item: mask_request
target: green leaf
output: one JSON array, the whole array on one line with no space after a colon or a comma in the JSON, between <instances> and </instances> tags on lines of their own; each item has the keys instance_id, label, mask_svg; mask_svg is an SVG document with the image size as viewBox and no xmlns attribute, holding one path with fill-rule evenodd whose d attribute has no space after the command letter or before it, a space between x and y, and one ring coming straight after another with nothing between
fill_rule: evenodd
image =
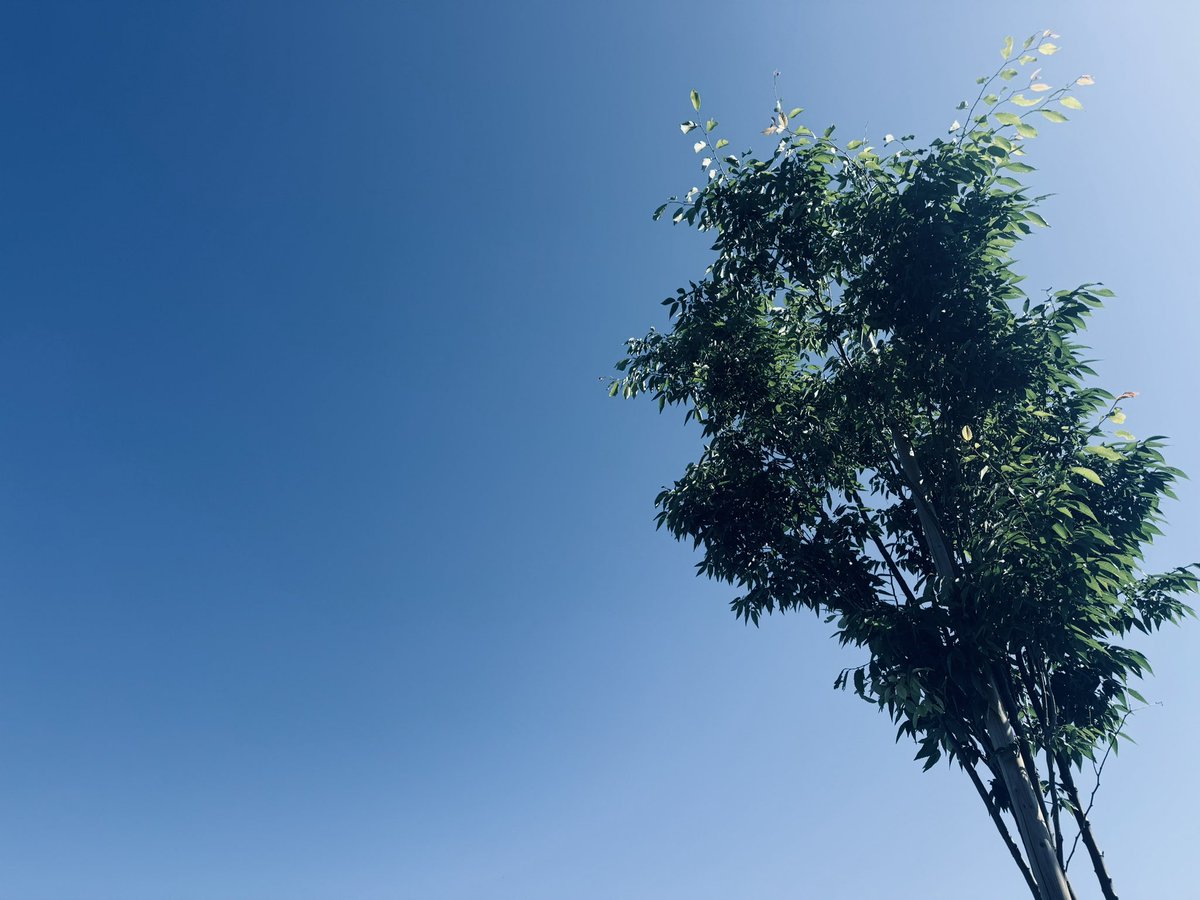
<instances>
[{"instance_id":1,"label":"green leaf","mask_svg":"<svg viewBox=\"0 0 1200 900\"><path fill-rule=\"evenodd\" d=\"M1043 117L1052 122L1060 123L1068 121L1068 118L1064 115L1054 110L1044 108L1039 110L1038 110Z\"/></svg>"},{"instance_id":2,"label":"green leaf","mask_svg":"<svg viewBox=\"0 0 1200 900\"><path fill-rule=\"evenodd\" d=\"M1038 52L1045 56L1053 55L1060 48L1052 43L1047 42L1040 45L1037 47Z\"/></svg>"},{"instance_id":3,"label":"green leaf","mask_svg":"<svg viewBox=\"0 0 1200 900\"><path fill-rule=\"evenodd\" d=\"M1027 209L1024 214L1026 219L1027 219L1042 227L1049 227L1047 222L1037 213Z\"/></svg>"},{"instance_id":4,"label":"green leaf","mask_svg":"<svg viewBox=\"0 0 1200 900\"><path fill-rule=\"evenodd\" d=\"M856 139L851 141L847 143L846 148L849 151L855 150L863 145L865 141Z\"/></svg>"},{"instance_id":5,"label":"green leaf","mask_svg":"<svg viewBox=\"0 0 1200 900\"><path fill-rule=\"evenodd\" d=\"M718 124L717 120L713 119L708 119L705 128L706 132L711 132Z\"/></svg>"},{"instance_id":6,"label":"green leaf","mask_svg":"<svg viewBox=\"0 0 1200 900\"><path fill-rule=\"evenodd\" d=\"M1035 168L1027 164L1019 162L1013 161L1005 164L1005 167L1014 172L1021 174L1026 174L1035 171Z\"/></svg>"},{"instance_id":7,"label":"green leaf","mask_svg":"<svg viewBox=\"0 0 1200 900\"><path fill-rule=\"evenodd\" d=\"M1015 104L1022 107L1027 107L1036 105L1039 101L1035 98L1027 98L1022 94L1019 93L1012 96L1010 100Z\"/></svg>"},{"instance_id":8,"label":"green leaf","mask_svg":"<svg viewBox=\"0 0 1200 900\"><path fill-rule=\"evenodd\" d=\"M1135 436L1131 433L1125 430L1118 430L1114 432L1116 437L1129 441L1133 441L1136 440Z\"/></svg>"},{"instance_id":9,"label":"green leaf","mask_svg":"<svg viewBox=\"0 0 1200 900\"><path fill-rule=\"evenodd\" d=\"M729 141L725 139L720 139L716 142L715 149L720 149L728 145Z\"/></svg>"},{"instance_id":10,"label":"green leaf","mask_svg":"<svg viewBox=\"0 0 1200 900\"><path fill-rule=\"evenodd\" d=\"M800 107L796 107L791 110L787 115L788 118L791 119L796 117L800 115L804 110Z\"/></svg>"},{"instance_id":11,"label":"green leaf","mask_svg":"<svg viewBox=\"0 0 1200 900\"><path fill-rule=\"evenodd\" d=\"M690 91L690 99L694 109L698 111L701 105L701 99L699 93L694 89Z\"/></svg>"},{"instance_id":12,"label":"green leaf","mask_svg":"<svg viewBox=\"0 0 1200 900\"><path fill-rule=\"evenodd\" d=\"M1059 100L1059 103L1065 107L1076 110L1083 110L1083 105L1079 100L1072 96L1065 96Z\"/></svg>"},{"instance_id":13,"label":"green leaf","mask_svg":"<svg viewBox=\"0 0 1200 900\"><path fill-rule=\"evenodd\" d=\"M1074 466L1069 470L1098 485L1103 486L1103 482L1094 470L1089 468L1080 466Z\"/></svg>"},{"instance_id":14,"label":"green leaf","mask_svg":"<svg viewBox=\"0 0 1200 900\"><path fill-rule=\"evenodd\" d=\"M1098 456L1109 461L1116 462L1121 461L1124 457L1120 453L1105 445L1091 445L1084 448L1085 452Z\"/></svg>"},{"instance_id":15,"label":"green leaf","mask_svg":"<svg viewBox=\"0 0 1200 900\"><path fill-rule=\"evenodd\" d=\"M1022 137L1029 138L1035 138L1038 134L1037 130L1032 125L1022 122L1016 126L1017 131Z\"/></svg>"},{"instance_id":16,"label":"green leaf","mask_svg":"<svg viewBox=\"0 0 1200 900\"><path fill-rule=\"evenodd\" d=\"M1108 417L1110 421L1118 425L1122 424L1126 421L1127 417L1125 413L1118 409L1113 414Z\"/></svg>"},{"instance_id":17,"label":"green leaf","mask_svg":"<svg viewBox=\"0 0 1200 900\"><path fill-rule=\"evenodd\" d=\"M1009 59L1012 54L1014 45L1014 41L1012 36L1006 37L1004 45L1001 52L1002 58L1006 60Z\"/></svg>"},{"instance_id":18,"label":"green leaf","mask_svg":"<svg viewBox=\"0 0 1200 900\"><path fill-rule=\"evenodd\" d=\"M1007 112L1000 112L995 113L995 117L1001 124L1012 126L1018 126L1021 122L1020 117L1015 114Z\"/></svg>"},{"instance_id":19,"label":"green leaf","mask_svg":"<svg viewBox=\"0 0 1200 900\"><path fill-rule=\"evenodd\" d=\"M1018 74L1018 71L1016 69L1008 68L1000 72L1000 77L1005 80L1010 80Z\"/></svg>"},{"instance_id":20,"label":"green leaf","mask_svg":"<svg viewBox=\"0 0 1200 900\"><path fill-rule=\"evenodd\" d=\"M1036 57L1028 54L1023 54L1018 61L1021 65L1025 65L1032 62L1036 61Z\"/></svg>"},{"instance_id":21,"label":"green leaf","mask_svg":"<svg viewBox=\"0 0 1200 900\"><path fill-rule=\"evenodd\" d=\"M613 381L610 386L608 393L610 397L616 396L620 388L620 381Z\"/></svg>"}]
</instances>

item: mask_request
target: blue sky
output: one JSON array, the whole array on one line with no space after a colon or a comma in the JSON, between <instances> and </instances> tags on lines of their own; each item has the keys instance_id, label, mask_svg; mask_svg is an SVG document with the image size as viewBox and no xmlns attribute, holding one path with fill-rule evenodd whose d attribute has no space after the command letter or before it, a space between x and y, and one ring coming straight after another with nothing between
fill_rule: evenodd
<instances>
[{"instance_id":1,"label":"blue sky","mask_svg":"<svg viewBox=\"0 0 1200 900\"><path fill-rule=\"evenodd\" d=\"M658 300L704 269L705 241L648 217L655 205L699 180L689 141L678 134L694 86L737 147L759 141L776 68L785 100L846 135L941 134L977 75L993 68L1003 36L1054 27L1064 48L1046 69L1051 82L1092 72L1085 110L1030 148L1051 226L1020 252L1031 289L1103 279L1120 294L1089 333L1105 387L1139 391L1126 427L1171 436L1170 462L1199 474L1193 264L1200 186L1192 168L1195 13L1185 4L1060 3L1050 13L966 3L516 4L10 2L0 5L0 224L4 322L0 343L0 898L365 898L1012 898L1024 888L964 777L943 767L924 775L881 715L829 686L846 659L817 620L797 615L746 629L727 612L728 590L692 578L692 554L652 528L652 498L698 450L694 434L645 405L608 400L603 383L626 337L665 322ZM1147 644L1156 671L1130 747L1106 770L1095 822L1119 891L1132 897L1181 896L1192 849L1200 712L1194 623ZM1188 482L1152 559L1161 567L1196 560L1200 497Z\"/></svg>"}]
</instances>

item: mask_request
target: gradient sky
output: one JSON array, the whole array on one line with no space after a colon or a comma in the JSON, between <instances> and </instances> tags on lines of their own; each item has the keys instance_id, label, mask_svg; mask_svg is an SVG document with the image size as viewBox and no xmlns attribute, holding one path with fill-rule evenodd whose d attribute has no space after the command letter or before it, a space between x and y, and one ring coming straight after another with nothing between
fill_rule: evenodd
<instances>
[{"instance_id":1,"label":"gradient sky","mask_svg":"<svg viewBox=\"0 0 1200 900\"><path fill-rule=\"evenodd\" d=\"M1027 5L932 2L559 3L61 2L0 2L0 286L0 896L3 900L653 898L1013 898L1025 889L965 777L942 766L925 775L874 708L829 688L847 655L812 616L772 617L755 631L728 614L730 590L692 577L693 554L652 528L652 497L699 451L695 434L647 404L608 400L604 383L626 337L666 323L659 300L704 269L703 236L648 219L652 208L701 178L689 140L678 133L694 86L735 146L761 146L777 68L786 105L804 105L809 126L838 122L842 135L942 134L979 74L994 68L1003 37L1051 27L1063 35L1047 79L1096 76L1071 124L1045 127L1030 152L1050 225L1019 252L1030 290L1102 279L1120 294L1089 333L1105 387L1138 391L1126 428L1172 436L1169 462L1200 474L1196 384L1197 141L1195 43L1200 17L1189 3L1062 2L1043 15ZM1146 643L1156 669L1129 745L1106 771L1094 822L1122 897L1191 897L1200 712L1196 622ZM1151 561L1161 567L1199 559L1200 494L1187 482ZM1096 897L1082 853L1075 865L1081 900Z\"/></svg>"}]
</instances>

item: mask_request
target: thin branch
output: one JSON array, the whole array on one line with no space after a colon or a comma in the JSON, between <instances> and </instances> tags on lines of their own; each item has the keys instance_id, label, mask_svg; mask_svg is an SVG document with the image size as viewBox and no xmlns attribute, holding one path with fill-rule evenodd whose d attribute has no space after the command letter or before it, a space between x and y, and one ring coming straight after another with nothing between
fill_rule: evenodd
<instances>
[{"instance_id":1,"label":"thin branch","mask_svg":"<svg viewBox=\"0 0 1200 900\"><path fill-rule=\"evenodd\" d=\"M1099 783L1099 767L1097 771L1097 783L1093 791L1086 811L1080 808L1079 795L1070 771L1069 762L1063 754L1058 754L1060 772L1064 786L1072 798L1072 809L1080 830L1072 846L1071 854L1067 858L1067 865L1073 856L1078 842L1081 836L1089 853L1097 879L1105 900L1118 900L1111 877L1108 873L1104 858L1097 845L1086 812L1090 812Z\"/></svg>"},{"instance_id":2,"label":"thin branch","mask_svg":"<svg viewBox=\"0 0 1200 900\"><path fill-rule=\"evenodd\" d=\"M1020 870L1032 895L1037 900L1041 900L1036 882L1030 869L1023 857L1019 848L1012 837L994 801L980 778L973 765L964 759L962 763L977 792L984 803L993 822L1001 836L1015 863Z\"/></svg>"},{"instance_id":3,"label":"thin branch","mask_svg":"<svg viewBox=\"0 0 1200 900\"><path fill-rule=\"evenodd\" d=\"M887 566L895 582L898 583L908 603L914 606L919 605L918 601L910 587L904 579L900 570L893 557L876 533L872 522L865 512L865 504L858 490L853 490L852 495L856 503L859 514L868 530L868 534Z\"/></svg>"}]
</instances>

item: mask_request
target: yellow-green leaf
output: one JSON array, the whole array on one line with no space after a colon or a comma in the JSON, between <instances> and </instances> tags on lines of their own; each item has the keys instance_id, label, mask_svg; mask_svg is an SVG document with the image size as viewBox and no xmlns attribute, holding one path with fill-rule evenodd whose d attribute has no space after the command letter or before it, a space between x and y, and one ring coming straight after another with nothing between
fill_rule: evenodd
<instances>
[{"instance_id":1,"label":"yellow-green leaf","mask_svg":"<svg viewBox=\"0 0 1200 900\"><path fill-rule=\"evenodd\" d=\"M1010 98L1012 102L1018 106L1027 107L1036 105L1039 101L1035 98L1028 98L1019 93L1014 95Z\"/></svg>"},{"instance_id":2,"label":"yellow-green leaf","mask_svg":"<svg viewBox=\"0 0 1200 900\"><path fill-rule=\"evenodd\" d=\"M1035 138L1038 134L1037 130L1033 126L1026 123L1021 123L1016 126L1018 134L1026 138Z\"/></svg>"},{"instance_id":3,"label":"yellow-green leaf","mask_svg":"<svg viewBox=\"0 0 1200 900\"><path fill-rule=\"evenodd\" d=\"M1056 45L1048 42L1039 45L1037 49L1039 53L1046 56L1053 55L1060 48Z\"/></svg>"},{"instance_id":4,"label":"yellow-green leaf","mask_svg":"<svg viewBox=\"0 0 1200 900\"><path fill-rule=\"evenodd\" d=\"M719 139L715 146L718 150L729 144L729 141L725 139Z\"/></svg>"},{"instance_id":5,"label":"yellow-green leaf","mask_svg":"<svg viewBox=\"0 0 1200 900\"><path fill-rule=\"evenodd\" d=\"M1127 417L1125 413L1118 409L1109 417L1110 421L1118 425L1122 424L1126 421Z\"/></svg>"},{"instance_id":6,"label":"yellow-green leaf","mask_svg":"<svg viewBox=\"0 0 1200 900\"><path fill-rule=\"evenodd\" d=\"M973 437L973 432L969 425L964 425L961 431L962 437L964 441L968 442L972 441Z\"/></svg>"},{"instance_id":7,"label":"yellow-green leaf","mask_svg":"<svg viewBox=\"0 0 1200 900\"><path fill-rule=\"evenodd\" d=\"M1027 210L1024 214L1026 219L1042 227L1049 227L1047 223L1042 216L1035 212Z\"/></svg>"},{"instance_id":8,"label":"yellow-green leaf","mask_svg":"<svg viewBox=\"0 0 1200 900\"><path fill-rule=\"evenodd\" d=\"M1065 107L1077 110L1083 110L1083 105L1079 100L1071 96L1065 96L1058 101Z\"/></svg>"},{"instance_id":9,"label":"yellow-green leaf","mask_svg":"<svg viewBox=\"0 0 1200 900\"><path fill-rule=\"evenodd\" d=\"M1098 485L1103 486L1103 482L1094 470L1089 468L1080 466L1072 466L1071 471Z\"/></svg>"},{"instance_id":10,"label":"yellow-green leaf","mask_svg":"<svg viewBox=\"0 0 1200 900\"><path fill-rule=\"evenodd\" d=\"M1120 461L1123 458L1121 454L1106 445L1092 445L1084 448L1086 452L1099 456L1104 459L1114 462Z\"/></svg>"},{"instance_id":11,"label":"yellow-green leaf","mask_svg":"<svg viewBox=\"0 0 1200 900\"><path fill-rule=\"evenodd\" d=\"M699 93L693 89L690 93L690 99L694 109L698 111L701 105L701 99Z\"/></svg>"},{"instance_id":12,"label":"yellow-green leaf","mask_svg":"<svg viewBox=\"0 0 1200 900\"><path fill-rule=\"evenodd\" d=\"M995 118L1001 123L1005 125L1017 126L1021 122L1020 117L1012 113L1006 112L999 112L995 114Z\"/></svg>"},{"instance_id":13,"label":"yellow-green leaf","mask_svg":"<svg viewBox=\"0 0 1200 900\"><path fill-rule=\"evenodd\" d=\"M1006 37L1004 45L1001 52L1002 58L1006 60L1009 59L1012 54L1014 45L1014 41L1012 36Z\"/></svg>"},{"instance_id":14,"label":"yellow-green leaf","mask_svg":"<svg viewBox=\"0 0 1200 900\"><path fill-rule=\"evenodd\" d=\"M1069 120L1066 116L1054 110L1048 109L1040 109L1039 111L1043 117L1052 122L1060 123Z\"/></svg>"}]
</instances>

